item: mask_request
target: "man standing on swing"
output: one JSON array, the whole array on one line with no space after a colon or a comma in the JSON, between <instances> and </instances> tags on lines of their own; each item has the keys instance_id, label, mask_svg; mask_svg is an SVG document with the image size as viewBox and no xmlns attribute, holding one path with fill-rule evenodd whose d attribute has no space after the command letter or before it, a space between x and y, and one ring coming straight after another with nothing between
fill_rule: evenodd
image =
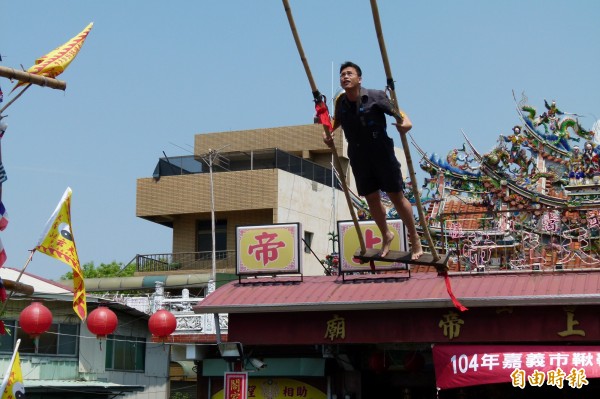
<instances>
[{"instance_id":1,"label":"man standing on swing","mask_svg":"<svg viewBox=\"0 0 600 399\"><path fill-rule=\"evenodd\" d=\"M380 190L386 192L396 209L408 232L411 243L411 258L416 261L423 253L420 239L417 233L411 204L403 194L404 184L399 163L395 155L393 140L387 135L385 113L397 119L395 125L400 134L406 134L412 127L410 120L403 111L395 110L384 91L361 88L362 72L359 66L349 61L342 64L340 68L340 84L345 92L339 96L336 103L333 126L333 131L341 126L348 142L348 155L357 186L358 194L365 197L372 217L380 230L383 238L380 256L384 257L388 254L394 235L387 224L385 207L381 201ZM324 141L329 147L333 147L333 132L330 140L324 133Z\"/></svg>"}]
</instances>

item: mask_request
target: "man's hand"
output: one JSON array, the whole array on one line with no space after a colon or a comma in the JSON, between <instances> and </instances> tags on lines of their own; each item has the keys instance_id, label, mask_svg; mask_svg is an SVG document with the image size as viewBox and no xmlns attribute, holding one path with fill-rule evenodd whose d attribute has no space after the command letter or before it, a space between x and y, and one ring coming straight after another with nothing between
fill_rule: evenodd
<instances>
[{"instance_id":1,"label":"man's hand","mask_svg":"<svg viewBox=\"0 0 600 399\"><path fill-rule=\"evenodd\" d=\"M396 117L396 123L393 123L396 127L399 133L401 134L405 134L412 129L412 123L408 117L404 112L400 111L400 117Z\"/></svg>"},{"instance_id":2,"label":"man's hand","mask_svg":"<svg viewBox=\"0 0 600 399\"><path fill-rule=\"evenodd\" d=\"M324 142L328 147L333 148L334 146L334 132L329 133L329 135L325 132L323 132L323 140Z\"/></svg>"}]
</instances>

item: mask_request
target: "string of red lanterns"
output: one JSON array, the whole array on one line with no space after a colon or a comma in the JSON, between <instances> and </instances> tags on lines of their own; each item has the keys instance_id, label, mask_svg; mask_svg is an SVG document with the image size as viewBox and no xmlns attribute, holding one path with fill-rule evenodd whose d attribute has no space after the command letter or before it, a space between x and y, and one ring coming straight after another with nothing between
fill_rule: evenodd
<instances>
[{"instance_id":1,"label":"string of red lanterns","mask_svg":"<svg viewBox=\"0 0 600 399\"><path fill-rule=\"evenodd\" d=\"M19 327L33 338L35 338L46 332L52 324L53 319L51 311L40 302L33 302L23 310L19 317ZM104 338L113 333L116 329L118 325L118 319L116 315L112 310L105 306L100 306L90 312L87 318L86 323L88 330L99 339ZM177 321L174 315L170 312L164 309L160 309L151 316L148 322L148 327L152 335L157 337L163 341L175 331L177 325Z\"/></svg>"}]
</instances>

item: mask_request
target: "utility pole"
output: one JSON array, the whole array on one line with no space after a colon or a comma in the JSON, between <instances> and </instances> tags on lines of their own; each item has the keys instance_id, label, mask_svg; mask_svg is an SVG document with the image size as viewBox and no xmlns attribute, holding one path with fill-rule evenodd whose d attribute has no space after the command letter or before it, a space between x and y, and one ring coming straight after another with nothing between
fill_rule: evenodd
<instances>
[{"instance_id":1,"label":"utility pole","mask_svg":"<svg viewBox=\"0 0 600 399\"><path fill-rule=\"evenodd\" d=\"M211 208L211 226L212 248L212 252L211 256L212 262L211 276L211 280L216 281L216 237L215 214L214 188L213 175L213 166L216 160L218 160L222 158L219 153L224 147L223 146L220 150L209 149L207 153L201 155L202 160L209 166L210 184Z\"/></svg>"}]
</instances>

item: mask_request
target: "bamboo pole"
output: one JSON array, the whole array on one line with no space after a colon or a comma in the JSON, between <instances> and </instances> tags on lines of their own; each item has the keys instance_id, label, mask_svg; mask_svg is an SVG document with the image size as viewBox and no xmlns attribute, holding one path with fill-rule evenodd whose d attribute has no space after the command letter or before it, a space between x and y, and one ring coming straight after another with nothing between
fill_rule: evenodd
<instances>
[{"instance_id":1,"label":"bamboo pole","mask_svg":"<svg viewBox=\"0 0 600 399\"><path fill-rule=\"evenodd\" d=\"M14 97L3 107L0 110L0 115L23 94L26 90L30 88L32 84L30 83L27 85Z\"/></svg>"},{"instance_id":2,"label":"bamboo pole","mask_svg":"<svg viewBox=\"0 0 600 399\"><path fill-rule=\"evenodd\" d=\"M12 297L15 292L23 293L27 295L31 295L34 291L33 287L26 284L20 283L20 280L27 267L31 261L36 250L34 249L30 251L30 254L24 266L20 272L17 278L14 282L10 280L2 280L8 283L14 288L11 292L6 301L2 305L0 309L0 315L3 314L9 301ZM8 288L8 286L5 287Z\"/></svg>"},{"instance_id":3,"label":"bamboo pole","mask_svg":"<svg viewBox=\"0 0 600 399\"><path fill-rule=\"evenodd\" d=\"M288 0L282 0L293 36L301 59L313 94L314 99L317 104L323 102L323 98L316 85L314 80L307 60L298 34ZM366 253L366 247L363 235L362 234L346 182L346 177L343 169L334 142L331 147L334 160L334 165L340 176L340 180L351 215L357 233L362 254ZM331 139L331 134L327 126L323 125L324 132L329 139Z\"/></svg>"},{"instance_id":4,"label":"bamboo pole","mask_svg":"<svg viewBox=\"0 0 600 399\"><path fill-rule=\"evenodd\" d=\"M427 225L423 209L417 187L417 181L412 162L408 141L405 133L400 135L411 182L412 182L412 189L416 204L421 225L426 239L430 248L431 253L436 263L440 258L436 250ZM392 102L397 111L399 110L395 87L382 31L377 4L376 0L370 0L376 32L384 66L387 81L387 85L389 89Z\"/></svg>"},{"instance_id":5,"label":"bamboo pole","mask_svg":"<svg viewBox=\"0 0 600 399\"><path fill-rule=\"evenodd\" d=\"M34 74L24 71L14 70L16 69L0 66L0 76L6 78L19 80L20 82L29 83L37 85L44 87L49 87L55 89L62 90L66 90L66 83L67 82Z\"/></svg>"},{"instance_id":6,"label":"bamboo pole","mask_svg":"<svg viewBox=\"0 0 600 399\"><path fill-rule=\"evenodd\" d=\"M15 292L27 295L32 295L34 292L34 287L30 285L6 279L2 279L3 284L6 289Z\"/></svg>"}]
</instances>

